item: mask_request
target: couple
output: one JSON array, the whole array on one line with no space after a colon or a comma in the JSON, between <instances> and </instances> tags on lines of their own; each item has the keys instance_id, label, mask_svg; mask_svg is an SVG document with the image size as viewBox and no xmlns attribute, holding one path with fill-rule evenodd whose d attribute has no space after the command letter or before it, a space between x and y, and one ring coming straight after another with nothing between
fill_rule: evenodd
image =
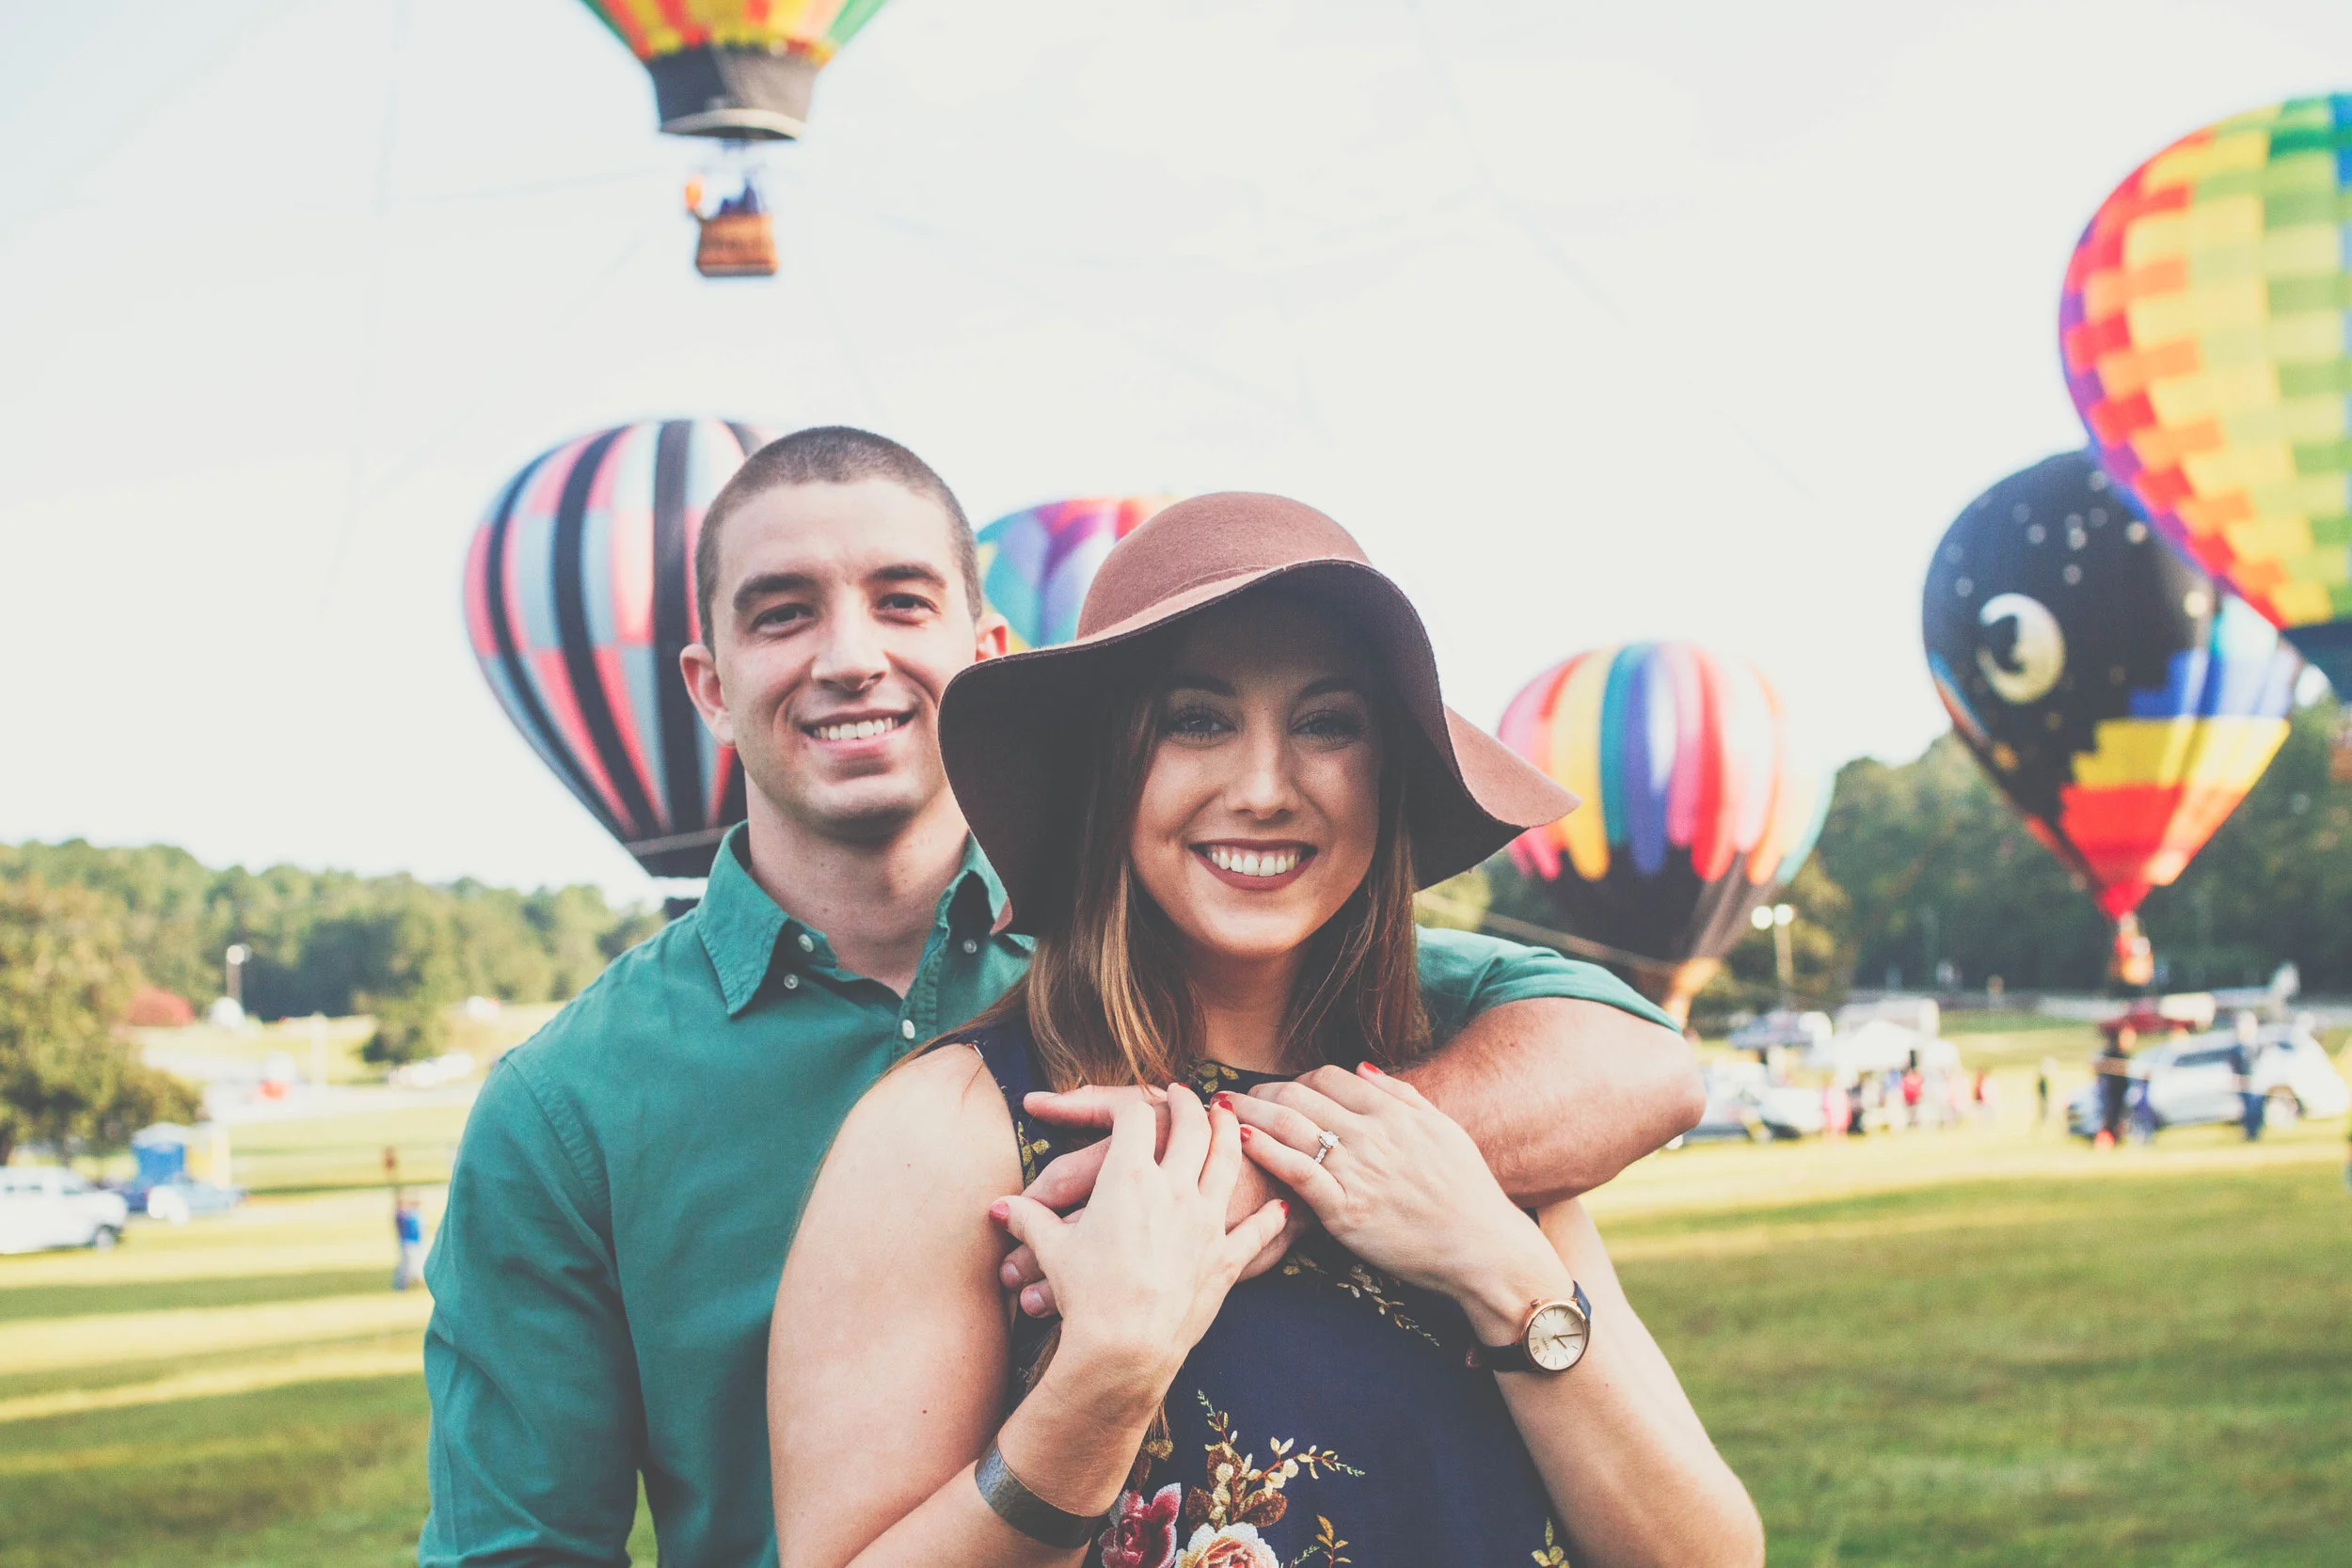
<instances>
[{"instance_id":1,"label":"couple","mask_svg":"<svg viewBox=\"0 0 2352 1568\"><path fill-rule=\"evenodd\" d=\"M696 549L702 636L683 664L706 721L743 758L750 803L695 911L629 955L489 1077L469 1123L430 1272L431 1509L421 1563L620 1563L642 1479L666 1563L1102 1563L1105 1568L1760 1560L1756 1516L1627 1301L1575 1196L1687 1125L1697 1110L1688 1054L1661 1017L1602 971L1479 937L1413 928L1409 895L1573 802L1441 705L1427 641L1409 605L1327 517L1269 496L1210 496L1174 505L1111 552L1074 644L1006 657L1004 624L980 607L971 530L939 477L900 446L831 428L763 448L713 501Z\"/></svg>"}]
</instances>

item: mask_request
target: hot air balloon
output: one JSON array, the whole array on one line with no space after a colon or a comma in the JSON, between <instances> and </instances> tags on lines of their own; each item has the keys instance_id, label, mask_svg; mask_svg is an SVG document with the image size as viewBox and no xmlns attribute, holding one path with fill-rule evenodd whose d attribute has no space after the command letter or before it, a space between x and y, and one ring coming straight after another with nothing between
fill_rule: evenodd
<instances>
[{"instance_id":1,"label":"hot air balloon","mask_svg":"<svg viewBox=\"0 0 2352 1568\"><path fill-rule=\"evenodd\" d=\"M503 486L475 532L465 568L464 607L473 650L497 701L545 763L650 875L705 877L724 830L744 816L744 780L732 750L717 745L691 705L678 666L679 652L700 636L691 562L703 516L712 498L765 436L750 426L714 420L676 420L626 425L566 441L530 463Z\"/></svg>"},{"instance_id":2,"label":"hot air balloon","mask_svg":"<svg viewBox=\"0 0 2352 1568\"><path fill-rule=\"evenodd\" d=\"M2070 389L2103 466L2130 488L2150 522L2271 622L2352 702L2352 254L2344 238L2352 204L2352 93L2296 100L2221 121L2181 139L2135 170L2095 213L2067 267L2060 314L2061 351Z\"/></svg>"},{"instance_id":3,"label":"hot air balloon","mask_svg":"<svg viewBox=\"0 0 2352 1568\"><path fill-rule=\"evenodd\" d=\"M2134 912L2151 888L2169 884L2250 788L2281 744L2299 661L2265 621L2156 535L2123 491L2087 452L2055 455L1997 483L1968 506L1943 537L1923 592L1923 634L1931 675L1958 733L2043 844L2082 877L2119 930L2118 959L2144 953Z\"/></svg>"},{"instance_id":4,"label":"hot air balloon","mask_svg":"<svg viewBox=\"0 0 2352 1568\"><path fill-rule=\"evenodd\" d=\"M1637 985L1678 1018L1750 926L1750 915L1793 876L1819 831L1828 791L1793 761L1779 700L1750 664L1680 641L1627 644L1580 654L1536 677L1508 705L1497 732L1505 743L1583 799L1582 806L1556 824L1520 835L1509 850L1521 874L1542 881L1569 931L1626 953Z\"/></svg>"},{"instance_id":5,"label":"hot air balloon","mask_svg":"<svg viewBox=\"0 0 2352 1568\"><path fill-rule=\"evenodd\" d=\"M1044 503L995 519L978 531L986 600L1010 623L1015 649L1065 642L1074 636L1080 608L1100 562L1117 542L1176 498L1163 494L1074 499Z\"/></svg>"},{"instance_id":6,"label":"hot air balloon","mask_svg":"<svg viewBox=\"0 0 2352 1568\"><path fill-rule=\"evenodd\" d=\"M660 129L668 134L718 139L737 146L728 166L742 181L740 193L706 214L698 180L689 185L688 207L701 228L696 267L709 277L769 276L777 270L771 221L760 196L757 169L745 144L798 138L803 132L817 73L881 8L885 0L582 0L645 67L653 81Z\"/></svg>"}]
</instances>

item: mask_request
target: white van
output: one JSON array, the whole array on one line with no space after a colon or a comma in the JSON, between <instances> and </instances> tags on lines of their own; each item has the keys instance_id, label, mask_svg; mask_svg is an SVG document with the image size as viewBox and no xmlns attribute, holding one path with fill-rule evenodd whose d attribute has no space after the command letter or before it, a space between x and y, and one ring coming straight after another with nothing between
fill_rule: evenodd
<instances>
[{"instance_id":1,"label":"white van","mask_svg":"<svg viewBox=\"0 0 2352 1568\"><path fill-rule=\"evenodd\" d=\"M77 1174L58 1166L0 1166L0 1255L65 1247L110 1248L120 1239L127 1217L126 1201L118 1194L99 1189Z\"/></svg>"}]
</instances>

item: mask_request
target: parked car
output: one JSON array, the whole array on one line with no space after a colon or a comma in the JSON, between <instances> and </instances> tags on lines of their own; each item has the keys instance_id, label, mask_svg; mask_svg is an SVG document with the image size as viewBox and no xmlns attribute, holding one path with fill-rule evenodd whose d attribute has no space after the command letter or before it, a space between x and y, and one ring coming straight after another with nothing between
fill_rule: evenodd
<instances>
[{"instance_id":1,"label":"parked car","mask_svg":"<svg viewBox=\"0 0 2352 1568\"><path fill-rule=\"evenodd\" d=\"M1714 1063L1702 1070L1708 1100L1700 1121L1684 1135L1681 1142L1740 1139L1761 1142L1819 1134L1824 1126L1820 1089L1772 1084L1760 1063Z\"/></svg>"},{"instance_id":2,"label":"parked car","mask_svg":"<svg viewBox=\"0 0 2352 1568\"><path fill-rule=\"evenodd\" d=\"M123 1195L132 1212L172 1224L186 1224L191 1218L229 1212L242 1202L245 1193L240 1189L178 1173L166 1180L143 1187L127 1189Z\"/></svg>"},{"instance_id":3,"label":"parked car","mask_svg":"<svg viewBox=\"0 0 2352 1568\"><path fill-rule=\"evenodd\" d=\"M111 1248L121 1238L128 1209L120 1195L100 1189L77 1174L58 1166L0 1166L0 1254L28 1252L59 1247Z\"/></svg>"},{"instance_id":4,"label":"parked car","mask_svg":"<svg viewBox=\"0 0 2352 1568\"><path fill-rule=\"evenodd\" d=\"M2150 1101L2159 1127L2240 1121L2243 1104L2230 1061L2236 1036L2225 1027L2147 1048L2133 1057L2134 1073L2148 1077ZM2277 1127L2303 1117L2332 1117L2352 1109L2352 1092L2307 1024L2265 1025L2258 1031L2252 1076L2253 1090L2264 1097L2265 1124ZM2068 1104L2068 1126L2076 1136L2091 1137L2100 1130L2100 1107L2096 1083L2077 1090Z\"/></svg>"}]
</instances>

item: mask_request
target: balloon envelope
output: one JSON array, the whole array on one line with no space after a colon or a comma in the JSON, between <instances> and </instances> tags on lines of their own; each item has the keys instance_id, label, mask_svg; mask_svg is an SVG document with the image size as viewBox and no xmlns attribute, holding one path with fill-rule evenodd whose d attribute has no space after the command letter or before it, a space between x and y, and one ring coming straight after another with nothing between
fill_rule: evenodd
<instances>
[{"instance_id":1,"label":"balloon envelope","mask_svg":"<svg viewBox=\"0 0 2352 1568\"><path fill-rule=\"evenodd\" d=\"M751 427L714 420L647 421L596 433L558 446L527 466L505 485L475 531L465 569L465 610L473 651L501 706L548 767L652 876L707 876L723 832L744 816L744 780L732 750L717 745L691 705L678 665L679 651L701 636L691 564L703 517L712 497L765 437Z\"/></svg>"},{"instance_id":2,"label":"balloon envelope","mask_svg":"<svg viewBox=\"0 0 2352 1568\"><path fill-rule=\"evenodd\" d=\"M2298 660L2266 622L2157 536L2088 452L2057 455L1997 483L1964 510L1942 540L1923 590L1923 633L1931 676L1958 732L2042 842L2083 877L2111 918L2131 913L2151 888L2170 883L2256 781L2283 740Z\"/></svg>"},{"instance_id":3,"label":"balloon envelope","mask_svg":"<svg viewBox=\"0 0 2352 1568\"><path fill-rule=\"evenodd\" d=\"M647 68L655 85L660 126L665 133L743 140L794 138L803 130L816 74L881 8L885 0L582 0Z\"/></svg>"},{"instance_id":4,"label":"balloon envelope","mask_svg":"<svg viewBox=\"0 0 2352 1568\"><path fill-rule=\"evenodd\" d=\"M2352 94L2300 99L2222 121L2181 139L2132 173L2095 213L2067 268L2060 315L2061 349L2070 389L2103 465L2131 488L2151 523L2258 610L2352 699Z\"/></svg>"},{"instance_id":5,"label":"balloon envelope","mask_svg":"<svg viewBox=\"0 0 2352 1568\"><path fill-rule=\"evenodd\" d=\"M1751 913L1795 873L1819 829L1828 792L1792 762L1780 703L1752 665L1682 641L1633 643L1582 653L1542 673L1513 698L1497 731L1506 744L1583 799L1576 813L1515 839L1509 853L1523 874L1541 879L1571 931L1654 961L1638 969L1639 982L1655 996L1687 995L1748 928Z\"/></svg>"},{"instance_id":6,"label":"balloon envelope","mask_svg":"<svg viewBox=\"0 0 2352 1568\"><path fill-rule=\"evenodd\" d=\"M1073 499L1043 503L996 519L978 531L985 598L1010 625L1015 649L1060 643L1073 638L1083 599L1104 555L1120 540L1176 498L1161 494Z\"/></svg>"}]
</instances>

